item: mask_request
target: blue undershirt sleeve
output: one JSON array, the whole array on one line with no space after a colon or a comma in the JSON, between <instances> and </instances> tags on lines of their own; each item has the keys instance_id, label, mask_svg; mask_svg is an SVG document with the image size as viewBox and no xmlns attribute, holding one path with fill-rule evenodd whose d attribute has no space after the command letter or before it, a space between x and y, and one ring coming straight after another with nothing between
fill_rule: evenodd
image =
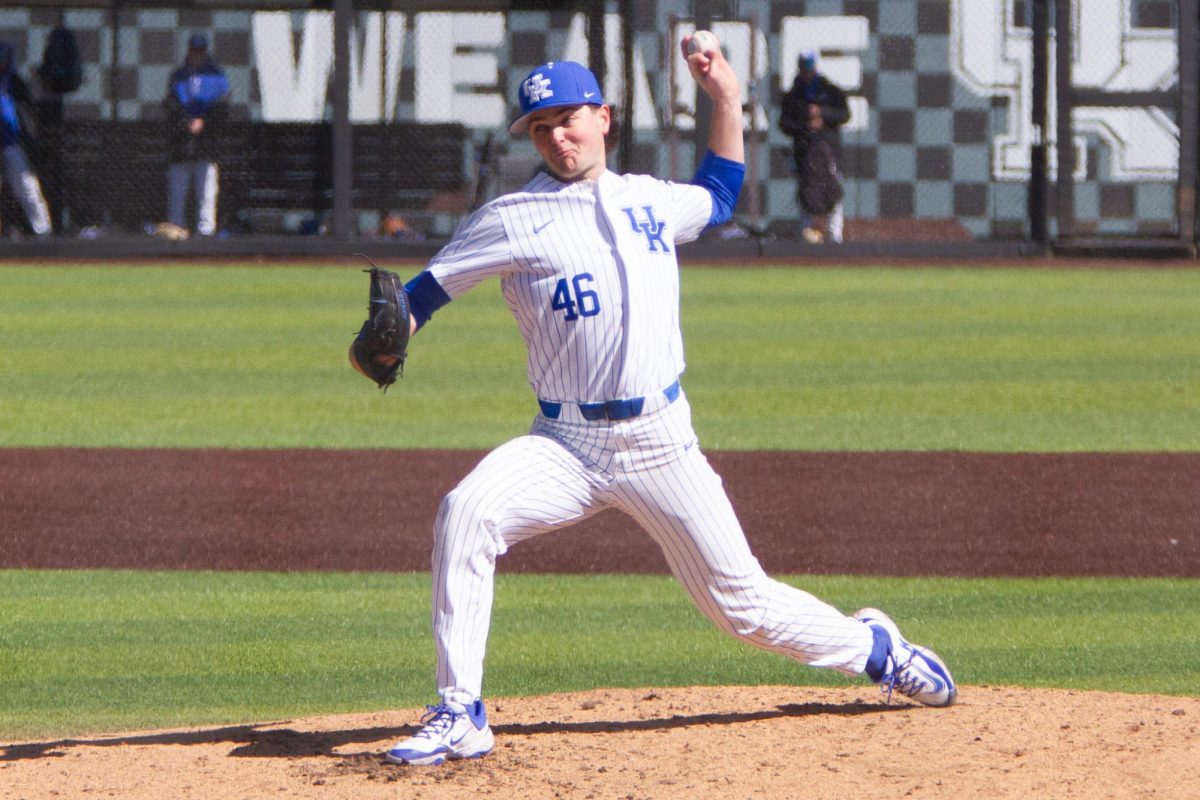
<instances>
[{"instance_id":1,"label":"blue undershirt sleeve","mask_svg":"<svg viewBox=\"0 0 1200 800\"><path fill-rule=\"evenodd\" d=\"M429 319L435 311L450 302L452 298L447 294L429 271L425 270L405 284L405 288L409 295L411 312L417 322L418 331Z\"/></svg>"},{"instance_id":2,"label":"blue undershirt sleeve","mask_svg":"<svg viewBox=\"0 0 1200 800\"><path fill-rule=\"evenodd\" d=\"M712 151L707 151L691 182L709 189L713 199L713 207L709 222L710 227L731 220L745 175L745 164L715 155Z\"/></svg>"}]
</instances>

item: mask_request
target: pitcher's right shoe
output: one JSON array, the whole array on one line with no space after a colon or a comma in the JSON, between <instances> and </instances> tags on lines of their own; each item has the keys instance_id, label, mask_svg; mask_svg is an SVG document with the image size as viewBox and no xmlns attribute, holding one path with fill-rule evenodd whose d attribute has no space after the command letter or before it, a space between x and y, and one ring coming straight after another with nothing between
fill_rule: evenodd
<instances>
[{"instance_id":1,"label":"pitcher's right shoe","mask_svg":"<svg viewBox=\"0 0 1200 800\"><path fill-rule=\"evenodd\" d=\"M903 639L897 626L885 613L873 608L866 608L858 611L854 617L871 627L884 632L890 641L887 660L880 683L881 689L890 701L893 691L897 691L926 706L949 706L956 700L957 688L946 666L936 654L929 650L909 643Z\"/></svg>"},{"instance_id":2,"label":"pitcher's right shoe","mask_svg":"<svg viewBox=\"0 0 1200 800\"><path fill-rule=\"evenodd\" d=\"M446 760L479 758L490 752L494 746L494 738L486 719L486 712L482 700L476 699L468 708L456 703L444 702L434 706L427 706L427 712L422 718L423 728L410 738L397 743L386 753L386 760L394 764L424 765L440 765Z\"/></svg>"}]
</instances>

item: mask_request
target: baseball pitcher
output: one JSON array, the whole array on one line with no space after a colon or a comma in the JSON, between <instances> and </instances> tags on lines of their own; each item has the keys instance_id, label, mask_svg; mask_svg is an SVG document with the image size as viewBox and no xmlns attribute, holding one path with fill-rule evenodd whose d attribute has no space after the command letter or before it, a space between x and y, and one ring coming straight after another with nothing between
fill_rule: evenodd
<instances>
[{"instance_id":1,"label":"baseball pitcher","mask_svg":"<svg viewBox=\"0 0 1200 800\"><path fill-rule=\"evenodd\" d=\"M739 82L711 33L700 32L682 42L688 69L713 105L707 152L691 183L680 184L607 170L605 139L613 119L594 75L578 63L553 61L533 70L519 87L520 112L509 131L529 135L545 167L518 192L498 198L473 213L425 270L404 285L386 270L373 270L370 315L349 353L353 366L383 388L394 383L411 335L423 327L436 310L491 276L499 276L502 293L528 347L527 372L539 408L530 432L493 450L444 498L436 517L432 569L438 703L429 707L416 734L395 744L385 757L396 764L429 765L486 755L495 746L483 699L483 669L497 559L523 541L614 507L626 512L654 539L697 608L722 630L749 644L852 676L865 674L884 688L930 706L952 704L957 690L944 663L930 651L907 643L889 617L871 608L849 617L810 594L769 578L750 550L720 480L698 446L681 377L685 367L680 325L678 245L731 218L744 175L743 122Z\"/></svg>"}]
</instances>

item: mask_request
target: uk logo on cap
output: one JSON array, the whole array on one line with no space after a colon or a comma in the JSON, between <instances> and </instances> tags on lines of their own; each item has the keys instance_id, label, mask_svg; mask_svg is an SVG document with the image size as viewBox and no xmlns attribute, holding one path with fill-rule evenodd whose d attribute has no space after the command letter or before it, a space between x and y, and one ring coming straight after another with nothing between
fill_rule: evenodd
<instances>
[{"instance_id":1,"label":"uk logo on cap","mask_svg":"<svg viewBox=\"0 0 1200 800\"><path fill-rule=\"evenodd\" d=\"M510 132L516 134L525 132L528 127L528 116L545 108L578 105L604 105L604 100L595 75L583 65L575 62L564 61L560 62L549 62L533 70L521 84L518 93L520 112L509 128Z\"/></svg>"},{"instance_id":2,"label":"uk logo on cap","mask_svg":"<svg viewBox=\"0 0 1200 800\"><path fill-rule=\"evenodd\" d=\"M544 78L540 72L527 78L521 87L527 104L532 104L537 103L547 97L551 97L555 94L550 88L550 79Z\"/></svg>"}]
</instances>

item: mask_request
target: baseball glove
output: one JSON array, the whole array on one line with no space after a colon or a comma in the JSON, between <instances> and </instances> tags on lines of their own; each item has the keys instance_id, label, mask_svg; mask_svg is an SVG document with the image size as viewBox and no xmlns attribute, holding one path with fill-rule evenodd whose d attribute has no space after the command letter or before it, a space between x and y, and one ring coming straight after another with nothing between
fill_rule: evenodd
<instances>
[{"instance_id":1,"label":"baseball glove","mask_svg":"<svg viewBox=\"0 0 1200 800\"><path fill-rule=\"evenodd\" d=\"M411 328L411 312L408 294L398 276L393 272L378 268L373 263L371 269L363 271L370 273L370 295L367 320L363 324L350 350L350 360L354 367L384 390L395 382L398 374L402 376Z\"/></svg>"}]
</instances>

